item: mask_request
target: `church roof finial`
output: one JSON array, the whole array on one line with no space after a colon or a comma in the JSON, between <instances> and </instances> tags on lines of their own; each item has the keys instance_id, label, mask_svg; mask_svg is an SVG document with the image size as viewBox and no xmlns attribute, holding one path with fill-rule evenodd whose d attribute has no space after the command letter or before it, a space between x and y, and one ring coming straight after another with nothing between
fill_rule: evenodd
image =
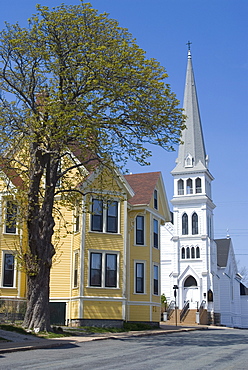
<instances>
[{"instance_id":1,"label":"church roof finial","mask_svg":"<svg viewBox=\"0 0 248 370\"><path fill-rule=\"evenodd\" d=\"M227 233L226 238L229 239L230 239L229 229L227 227Z\"/></svg>"},{"instance_id":2,"label":"church roof finial","mask_svg":"<svg viewBox=\"0 0 248 370\"><path fill-rule=\"evenodd\" d=\"M190 49L191 51L191 46L192 42L189 41L185 44L188 45L188 59L191 59L191 53Z\"/></svg>"},{"instance_id":3,"label":"church roof finial","mask_svg":"<svg viewBox=\"0 0 248 370\"><path fill-rule=\"evenodd\" d=\"M189 46L193 43L189 41L185 44L188 45L188 51L190 51L191 46Z\"/></svg>"}]
</instances>

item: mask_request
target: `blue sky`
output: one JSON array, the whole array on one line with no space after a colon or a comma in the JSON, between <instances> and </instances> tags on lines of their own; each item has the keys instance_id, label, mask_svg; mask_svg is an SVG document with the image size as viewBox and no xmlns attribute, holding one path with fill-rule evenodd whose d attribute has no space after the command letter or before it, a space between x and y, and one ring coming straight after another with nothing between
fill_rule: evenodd
<instances>
[{"instance_id":1,"label":"blue sky","mask_svg":"<svg viewBox=\"0 0 248 370\"><path fill-rule=\"evenodd\" d=\"M225 238L228 230L233 242L237 260L241 260L239 265L248 267L248 145L248 43L248 0L91 0L92 6L101 12L105 11L130 31L140 47L146 51L148 57L156 58L166 69L169 75L168 82L181 102L183 98L187 59L187 41L192 41L191 49L206 150L210 158L210 171L215 178L212 187L213 200L216 205L214 214L215 238ZM145 168L131 162L128 169L132 172L162 171L168 198L170 200L173 194L173 179L169 172L174 168L177 153L169 153L154 147L151 167ZM1 3L0 28L4 28L4 22L14 23L18 21L22 26L26 25L26 21L35 11L36 0L12 0ZM60 5L62 1L52 0L42 0L40 4L52 7ZM65 4L79 4L78 0L71 1L65 0Z\"/></svg>"}]
</instances>

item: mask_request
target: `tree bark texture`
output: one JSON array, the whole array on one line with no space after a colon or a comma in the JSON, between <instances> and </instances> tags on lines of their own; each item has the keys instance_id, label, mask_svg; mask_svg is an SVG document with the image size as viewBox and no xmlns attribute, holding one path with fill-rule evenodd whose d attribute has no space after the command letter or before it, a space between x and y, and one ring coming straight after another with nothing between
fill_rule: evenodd
<instances>
[{"instance_id":1,"label":"tree bark texture","mask_svg":"<svg viewBox=\"0 0 248 370\"><path fill-rule=\"evenodd\" d=\"M50 323L49 304L49 287L50 271L50 267L43 265L39 270L39 274L32 276L28 275L27 280L27 287L28 291L27 298L27 308L24 321L23 326L30 329L34 329L38 328L40 332L41 331L51 331Z\"/></svg>"},{"instance_id":2,"label":"tree bark texture","mask_svg":"<svg viewBox=\"0 0 248 370\"><path fill-rule=\"evenodd\" d=\"M56 182L57 178L58 160L53 158L51 155L43 152L35 142L31 147L30 154L31 161L30 180L30 186L28 196L28 215L27 219L28 239L28 249L26 257L27 285L27 309L23 325L30 329L39 328L40 331L50 331L49 296L49 291L50 271L52 264L52 258L55 253L54 247L52 243L52 238L55 224L53 216L54 196Z\"/></svg>"}]
</instances>

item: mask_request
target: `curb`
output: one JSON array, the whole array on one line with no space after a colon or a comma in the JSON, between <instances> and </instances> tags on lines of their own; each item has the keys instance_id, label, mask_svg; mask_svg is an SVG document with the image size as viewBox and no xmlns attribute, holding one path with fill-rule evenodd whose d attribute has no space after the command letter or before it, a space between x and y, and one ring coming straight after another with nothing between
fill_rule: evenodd
<instances>
[{"instance_id":1,"label":"curb","mask_svg":"<svg viewBox=\"0 0 248 370\"><path fill-rule=\"evenodd\" d=\"M70 344L77 345L77 343L103 340L112 339L127 339L133 337L141 337L157 335L161 335L173 333L186 332L200 330L205 330L209 327L197 327L195 328L184 328L168 330L158 330L135 332L121 333L111 334L103 336L89 336L67 337L55 339L43 339L41 341L25 342L6 342L0 343L0 355L6 353L39 349L61 347ZM43 340L46 342L44 344Z\"/></svg>"},{"instance_id":2,"label":"curb","mask_svg":"<svg viewBox=\"0 0 248 370\"><path fill-rule=\"evenodd\" d=\"M32 350L36 349L53 348L62 346L66 344L65 342L54 341L52 342L48 342L44 343L40 342L31 342L27 343L19 342L8 342L0 343L0 355L5 353L9 353L13 352L22 351ZM8 345L9 347L6 346Z\"/></svg>"},{"instance_id":3,"label":"curb","mask_svg":"<svg viewBox=\"0 0 248 370\"><path fill-rule=\"evenodd\" d=\"M183 328L181 329L163 330L155 331L137 332L133 332L125 334L122 333L110 335L106 337L99 337L93 338L90 340L94 340L113 339L125 339L131 337L138 337L151 336L168 334L182 332L194 331L199 330L205 330L209 328Z\"/></svg>"}]
</instances>

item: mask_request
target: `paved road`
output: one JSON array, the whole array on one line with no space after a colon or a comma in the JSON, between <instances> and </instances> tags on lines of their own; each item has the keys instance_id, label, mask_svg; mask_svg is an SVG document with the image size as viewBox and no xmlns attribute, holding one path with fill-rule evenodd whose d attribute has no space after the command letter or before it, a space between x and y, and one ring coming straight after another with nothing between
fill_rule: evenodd
<instances>
[{"instance_id":1,"label":"paved road","mask_svg":"<svg viewBox=\"0 0 248 370\"><path fill-rule=\"evenodd\" d=\"M207 369L222 370L244 370L248 369L248 330L226 329L209 329L209 330L190 332L174 333L156 336L148 336L139 338L115 339L82 343L77 345L67 345L63 348L59 348L36 350L21 352L9 353L0 356L0 369L36 369L85 369L90 370L99 369L103 370L122 369L138 370L150 369L183 370L187 369L192 370L203 370Z\"/></svg>"}]
</instances>

